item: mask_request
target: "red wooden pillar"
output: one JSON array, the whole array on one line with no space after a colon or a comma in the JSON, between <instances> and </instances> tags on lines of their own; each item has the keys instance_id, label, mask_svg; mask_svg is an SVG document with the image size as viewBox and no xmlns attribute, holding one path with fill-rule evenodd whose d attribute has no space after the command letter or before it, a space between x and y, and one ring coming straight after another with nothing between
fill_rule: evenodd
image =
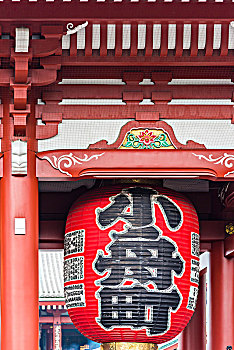
<instances>
[{"instance_id":1,"label":"red wooden pillar","mask_svg":"<svg viewBox=\"0 0 234 350\"><path fill-rule=\"evenodd\" d=\"M35 131L35 122L32 116L28 119L26 135L27 137L27 168L28 166L27 175L21 176L12 176L11 148L11 141L14 140L13 122L13 118L9 116L9 102L4 101L4 113L3 124L4 136L2 142L2 151L4 152L3 165L3 177L0 182L1 186L1 350L33 350L38 349L38 330L39 326L38 303L38 183L35 171ZM26 227L25 234L16 234L15 227L15 218L25 218Z\"/></svg>"},{"instance_id":2,"label":"red wooden pillar","mask_svg":"<svg viewBox=\"0 0 234 350\"><path fill-rule=\"evenodd\" d=\"M53 331L54 330L51 329L47 330L47 336L46 340L47 338L46 346L46 350L53 350Z\"/></svg>"},{"instance_id":3,"label":"red wooden pillar","mask_svg":"<svg viewBox=\"0 0 234 350\"><path fill-rule=\"evenodd\" d=\"M54 314L53 325L53 350L61 350L62 348L62 335L61 318L60 319L61 312L57 310L56 310Z\"/></svg>"},{"instance_id":4,"label":"red wooden pillar","mask_svg":"<svg viewBox=\"0 0 234 350\"><path fill-rule=\"evenodd\" d=\"M210 279L211 300L210 315L210 343L209 350L220 349L226 350L229 345L234 349L234 259L228 259L224 257L224 241L213 242L212 245L210 267L211 268Z\"/></svg>"},{"instance_id":5,"label":"red wooden pillar","mask_svg":"<svg viewBox=\"0 0 234 350\"><path fill-rule=\"evenodd\" d=\"M200 275L199 284L199 290L197 304L195 312L192 318L187 326L181 334L179 338L179 350L206 350L206 275L205 271Z\"/></svg>"}]
</instances>

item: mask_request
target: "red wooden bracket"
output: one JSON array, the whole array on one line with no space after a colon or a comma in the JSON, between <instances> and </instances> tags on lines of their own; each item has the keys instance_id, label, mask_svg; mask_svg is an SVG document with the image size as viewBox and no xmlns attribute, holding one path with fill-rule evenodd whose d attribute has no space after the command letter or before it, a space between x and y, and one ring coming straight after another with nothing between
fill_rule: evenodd
<instances>
[{"instance_id":1,"label":"red wooden bracket","mask_svg":"<svg viewBox=\"0 0 234 350\"><path fill-rule=\"evenodd\" d=\"M127 85L134 85L138 84L143 80L144 74L141 72L124 72L122 78L124 82L126 82Z\"/></svg>"},{"instance_id":2,"label":"red wooden bracket","mask_svg":"<svg viewBox=\"0 0 234 350\"><path fill-rule=\"evenodd\" d=\"M58 133L58 125L62 122L62 118L63 114L61 113L54 112L49 112L43 113L39 116L36 116L36 118L41 117L42 121L46 125L37 125L36 128L36 139L47 139L56 136ZM51 106L54 111L56 107L61 100L62 102L62 92L58 91L44 91L42 97L43 101L46 101L46 105Z\"/></svg>"},{"instance_id":3,"label":"red wooden bracket","mask_svg":"<svg viewBox=\"0 0 234 350\"><path fill-rule=\"evenodd\" d=\"M0 69L0 86L9 86L10 80L12 77L13 79L13 69Z\"/></svg>"},{"instance_id":4,"label":"red wooden bracket","mask_svg":"<svg viewBox=\"0 0 234 350\"><path fill-rule=\"evenodd\" d=\"M54 54L57 55L61 55L62 53L62 43L60 39L54 38L49 38L47 39L40 39L32 40L30 44L31 48L32 46L33 56L36 57L44 57L49 56Z\"/></svg>"},{"instance_id":5,"label":"red wooden bracket","mask_svg":"<svg viewBox=\"0 0 234 350\"><path fill-rule=\"evenodd\" d=\"M31 85L30 83L26 84L14 84L11 79L11 81L10 85L14 92L14 108L17 110L25 110L27 102L27 92Z\"/></svg>"},{"instance_id":6,"label":"red wooden bracket","mask_svg":"<svg viewBox=\"0 0 234 350\"><path fill-rule=\"evenodd\" d=\"M19 84L14 83L13 78L11 78L10 81L10 85L13 90L14 94L14 105L10 105L10 112L13 118L14 126L14 136L25 136L26 134L26 125L27 115L30 114L30 105L27 105L27 92L30 87L31 89L31 85L29 80L28 78L28 83L24 84L24 83L21 84L17 83Z\"/></svg>"},{"instance_id":7,"label":"red wooden bracket","mask_svg":"<svg viewBox=\"0 0 234 350\"><path fill-rule=\"evenodd\" d=\"M5 40L0 40L0 57L8 57L10 56L11 48L13 44L13 40L11 39L3 39Z\"/></svg>"},{"instance_id":8,"label":"red wooden bracket","mask_svg":"<svg viewBox=\"0 0 234 350\"><path fill-rule=\"evenodd\" d=\"M14 122L14 133L15 135L20 134L20 135L23 134L25 135L26 123L27 114L13 114Z\"/></svg>"},{"instance_id":9,"label":"red wooden bracket","mask_svg":"<svg viewBox=\"0 0 234 350\"><path fill-rule=\"evenodd\" d=\"M143 121L147 122L152 121L150 122L154 121L158 121L160 116L161 115L157 112L147 112L141 111L143 112L136 112L136 121L143 122Z\"/></svg>"},{"instance_id":10,"label":"red wooden bracket","mask_svg":"<svg viewBox=\"0 0 234 350\"><path fill-rule=\"evenodd\" d=\"M19 110L15 109L13 104L10 104L9 107L10 114L22 114L20 113L26 114L30 114L31 110L31 106L30 104L26 104L26 106L25 110Z\"/></svg>"},{"instance_id":11,"label":"red wooden bracket","mask_svg":"<svg viewBox=\"0 0 234 350\"><path fill-rule=\"evenodd\" d=\"M13 49L12 48L11 55L11 59L13 59L15 63L15 78L14 82L18 84L19 83L27 83L28 77L28 64L32 57L32 53L30 49L28 53L15 53Z\"/></svg>"},{"instance_id":12,"label":"red wooden bracket","mask_svg":"<svg viewBox=\"0 0 234 350\"><path fill-rule=\"evenodd\" d=\"M41 28L41 33L44 38L40 39L32 40L30 41L30 45L32 49L33 55L35 57L44 57L49 56L54 54L57 55L61 55L62 53L62 41L61 41L63 33L63 26L61 25L42 25Z\"/></svg>"},{"instance_id":13,"label":"red wooden bracket","mask_svg":"<svg viewBox=\"0 0 234 350\"><path fill-rule=\"evenodd\" d=\"M172 80L172 73L170 72L153 72L151 78L152 81L156 84L166 84Z\"/></svg>"},{"instance_id":14,"label":"red wooden bracket","mask_svg":"<svg viewBox=\"0 0 234 350\"><path fill-rule=\"evenodd\" d=\"M128 104L139 104L143 99L143 93L141 92L134 92L130 91L126 91L124 92L123 93L123 98L122 96L123 101L127 103Z\"/></svg>"},{"instance_id":15,"label":"red wooden bracket","mask_svg":"<svg viewBox=\"0 0 234 350\"><path fill-rule=\"evenodd\" d=\"M42 116L42 121L46 124L44 125L37 125L36 128L36 139L47 139L56 136L58 133L58 126L62 121L62 113L56 113L50 112L52 113L43 113Z\"/></svg>"},{"instance_id":16,"label":"red wooden bracket","mask_svg":"<svg viewBox=\"0 0 234 350\"><path fill-rule=\"evenodd\" d=\"M45 93L44 91L42 95L42 99L44 102L45 100L47 105L51 103L59 103L61 100L62 102L63 96L62 92L58 91L45 91Z\"/></svg>"},{"instance_id":17,"label":"red wooden bracket","mask_svg":"<svg viewBox=\"0 0 234 350\"><path fill-rule=\"evenodd\" d=\"M46 139L56 136L58 133L58 123L48 123L50 124L42 125L36 125L36 138L37 140Z\"/></svg>"},{"instance_id":18,"label":"red wooden bracket","mask_svg":"<svg viewBox=\"0 0 234 350\"><path fill-rule=\"evenodd\" d=\"M26 130L27 114L19 113L21 114L12 114L14 121L14 136L25 136L26 134Z\"/></svg>"},{"instance_id":19,"label":"red wooden bracket","mask_svg":"<svg viewBox=\"0 0 234 350\"><path fill-rule=\"evenodd\" d=\"M123 81L128 85L126 86L133 86L136 88L143 79L144 78L144 74L141 72L124 72L122 77ZM128 104L139 104L143 99L143 92L139 91L123 91L122 97L123 101L127 103Z\"/></svg>"},{"instance_id":20,"label":"red wooden bracket","mask_svg":"<svg viewBox=\"0 0 234 350\"><path fill-rule=\"evenodd\" d=\"M30 106L31 105L27 104L25 109L19 110L21 109L16 110L14 105L10 104L10 114L12 115L14 122L14 136L25 136L26 134L26 120L29 113L30 115Z\"/></svg>"},{"instance_id":21,"label":"red wooden bracket","mask_svg":"<svg viewBox=\"0 0 234 350\"><path fill-rule=\"evenodd\" d=\"M56 38L61 39L63 34L63 26L61 25L42 25L41 28L41 34L46 38Z\"/></svg>"},{"instance_id":22,"label":"red wooden bracket","mask_svg":"<svg viewBox=\"0 0 234 350\"><path fill-rule=\"evenodd\" d=\"M168 91L154 91L153 93L152 91L152 96L151 98L154 103L166 103L166 104L171 101L173 97L172 96L172 92Z\"/></svg>"},{"instance_id":23,"label":"red wooden bracket","mask_svg":"<svg viewBox=\"0 0 234 350\"><path fill-rule=\"evenodd\" d=\"M54 83L57 79L57 69L33 69L30 71L31 77L31 82L33 86L43 86L48 85Z\"/></svg>"},{"instance_id":24,"label":"red wooden bracket","mask_svg":"<svg viewBox=\"0 0 234 350\"><path fill-rule=\"evenodd\" d=\"M43 113L42 116L42 121L45 123L55 123L53 122L61 123L62 121L62 113L56 113L50 112L52 113Z\"/></svg>"},{"instance_id":25,"label":"red wooden bracket","mask_svg":"<svg viewBox=\"0 0 234 350\"><path fill-rule=\"evenodd\" d=\"M53 56L51 57L44 57L40 59L40 64L46 69L51 69L58 70L60 69L62 64L62 60L61 56Z\"/></svg>"}]
</instances>

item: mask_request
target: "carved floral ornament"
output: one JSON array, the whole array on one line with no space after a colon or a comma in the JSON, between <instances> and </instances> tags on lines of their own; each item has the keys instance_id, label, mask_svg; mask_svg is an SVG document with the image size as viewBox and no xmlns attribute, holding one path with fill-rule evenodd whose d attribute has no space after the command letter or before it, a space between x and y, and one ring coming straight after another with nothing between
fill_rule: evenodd
<instances>
[{"instance_id":1,"label":"carved floral ornament","mask_svg":"<svg viewBox=\"0 0 234 350\"><path fill-rule=\"evenodd\" d=\"M90 145L88 149L151 149L155 150L162 149L204 149L205 146L196 142L189 140L185 145L180 143L177 139L171 126L169 126L166 122L160 121L153 122L151 121L148 122L136 121L129 122L121 128L119 135L117 139L113 144L109 145L106 140L102 140Z\"/></svg>"},{"instance_id":2,"label":"carved floral ornament","mask_svg":"<svg viewBox=\"0 0 234 350\"><path fill-rule=\"evenodd\" d=\"M175 149L175 147L172 143L167 133L162 129L142 129L138 128L140 129L131 129L126 135L123 142L122 143L119 148L120 149L127 149L125 148L132 149L165 149L163 148L171 149Z\"/></svg>"}]
</instances>

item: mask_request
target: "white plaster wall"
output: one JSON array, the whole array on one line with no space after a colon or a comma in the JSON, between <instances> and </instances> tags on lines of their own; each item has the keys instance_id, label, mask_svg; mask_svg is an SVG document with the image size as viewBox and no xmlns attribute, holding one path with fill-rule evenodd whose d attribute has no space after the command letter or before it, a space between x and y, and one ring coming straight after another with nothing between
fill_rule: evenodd
<instances>
[{"instance_id":1,"label":"white plaster wall","mask_svg":"<svg viewBox=\"0 0 234 350\"><path fill-rule=\"evenodd\" d=\"M38 148L39 152L48 150L63 149L86 149L89 145L101 140L107 140L109 144L114 143L117 139L122 126L131 120L124 119L126 120L64 120L59 126L59 134L51 139L41 140L38 143ZM205 145L209 149L234 149L234 124L232 124L230 120L167 120L163 120L170 125L173 129L176 137L181 144L185 144L189 139Z\"/></svg>"},{"instance_id":2,"label":"white plaster wall","mask_svg":"<svg viewBox=\"0 0 234 350\"><path fill-rule=\"evenodd\" d=\"M123 119L125 120L64 120L59 126L59 131L58 135L50 139L42 140L38 141L38 152L49 150L58 149L87 149L89 145L101 140L107 140L110 144L115 142L119 134L121 127L131 120Z\"/></svg>"},{"instance_id":3,"label":"white plaster wall","mask_svg":"<svg viewBox=\"0 0 234 350\"><path fill-rule=\"evenodd\" d=\"M205 145L209 149L234 149L234 124L231 124L231 120L165 120L173 129L176 137L178 141L184 144L189 140L193 140L194 141Z\"/></svg>"}]
</instances>

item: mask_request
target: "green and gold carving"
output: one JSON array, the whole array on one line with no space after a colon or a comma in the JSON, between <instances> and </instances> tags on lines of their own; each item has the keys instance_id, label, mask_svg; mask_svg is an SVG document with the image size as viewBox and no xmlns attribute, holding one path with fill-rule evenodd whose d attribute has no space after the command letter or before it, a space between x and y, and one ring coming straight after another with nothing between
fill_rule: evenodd
<instances>
[{"instance_id":1,"label":"green and gold carving","mask_svg":"<svg viewBox=\"0 0 234 350\"><path fill-rule=\"evenodd\" d=\"M125 136L124 140L120 146L119 148L122 149L175 149L175 147L172 143L167 133L162 129L146 129L140 128L138 129L131 129Z\"/></svg>"}]
</instances>

